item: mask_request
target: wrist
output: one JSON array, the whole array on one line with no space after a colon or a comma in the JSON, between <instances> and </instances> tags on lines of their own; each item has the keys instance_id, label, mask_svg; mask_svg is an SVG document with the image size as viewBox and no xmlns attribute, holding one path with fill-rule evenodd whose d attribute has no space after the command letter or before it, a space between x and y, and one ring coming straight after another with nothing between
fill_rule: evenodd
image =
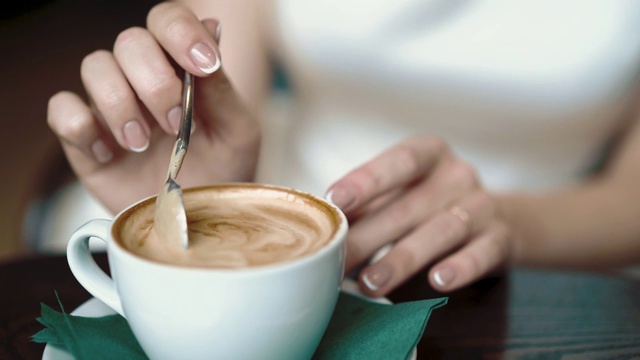
<instances>
[{"instance_id":1,"label":"wrist","mask_svg":"<svg viewBox=\"0 0 640 360\"><path fill-rule=\"evenodd\" d=\"M509 239L510 243L509 252L509 265L523 266L530 265L535 262L536 248L540 248L540 244L544 242L545 232L540 220L536 214L535 207L536 197L532 195L517 194L509 193L494 193L493 197L496 203L496 214L497 218L502 220L509 228Z\"/></svg>"}]
</instances>

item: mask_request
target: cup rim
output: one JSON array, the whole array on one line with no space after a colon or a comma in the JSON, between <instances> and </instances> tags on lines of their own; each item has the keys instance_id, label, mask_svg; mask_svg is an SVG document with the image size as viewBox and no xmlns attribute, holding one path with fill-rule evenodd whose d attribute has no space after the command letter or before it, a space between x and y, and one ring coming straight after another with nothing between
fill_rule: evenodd
<instances>
[{"instance_id":1,"label":"cup rim","mask_svg":"<svg viewBox=\"0 0 640 360\"><path fill-rule=\"evenodd\" d=\"M293 260L240 268L222 268L198 266L184 266L151 260L136 254L126 249L115 239L114 226L124 213L136 207L157 197L157 194L142 199L128 206L113 217L109 231L111 239L108 243L107 252L116 251L128 260L135 261L160 269L192 273L214 273L242 276L284 271L293 268L302 266L325 256L336 248L345 244L349 225L345 214L331 201L301 190L285 186L262 183L238 182L228 182L209 185L184 188L183 192L197 191L209 188L231 187L240 188L264 188L291 193L310 198L321 203L330 209L337 216L338 224L329 242L315 252Z\"/></svg>"}]
</instances>

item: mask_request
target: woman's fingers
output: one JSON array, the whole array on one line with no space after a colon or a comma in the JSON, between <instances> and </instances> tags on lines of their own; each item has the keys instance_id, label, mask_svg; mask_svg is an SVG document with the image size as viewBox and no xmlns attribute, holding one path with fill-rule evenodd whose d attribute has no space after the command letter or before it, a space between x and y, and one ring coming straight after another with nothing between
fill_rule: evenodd
<instances>
[{"instance_id":1,"label":"woman's fingers","mask_svg":"<svg viewBox=\"0 0 640 360\"><path fill-rule=\"evenodd\" d=\"M150 145L151 129L156 121L166 133L176 134L179 128L181 117L181 103L182 81L174 66L174 62L191 73L202 76L207 76L217 71L221 67L220 57L215 38L219 33L218 23L214 20L199 21L194 14L185 7L176 3L163 3L153 7L148 16L148 29L136 27L127 29L121 32L115 42L113 52L98 51L86 57L81 70L83 81L95 106L120 146L130 151L139 152L144 151ZM227 80L225 76L218 76L206 82L220 82L220 78ZM151 114L155 121L143 116L147 112ZM201 83L195 86L202 88Z\"/></svg>"},{"instance_id":2,"label":"woman's fingers","mask_svg":"<svg viewBox=\"0 0 640 360\"><path fill-rule=\"evenodd\" d=\"M213 132L217 135L219 140L223 141L232 148L247 148L248 144L258 145L261 134L261 130L254 114L249 109L233 85L222 66L208 77L200 79L201 86L196 89L194 103L202 105L195 108L197 118L202 120L209 131ZM211 37L215 38L216 42L220 40L220 26L216 20L204 19L202 24Z\"/></svg>"},{"instance_id":3,"label":"woman's fingers","mask_svg":"<svg viewBox=\"0 0 640 360\"><path fill-rule=\"evenodd\" d=\"M480 235L459 251L436 265L429 271L429 281L434 288L443 291L451 291L463 287L505 265L505 262L508 257L508 247L509 236L507 228L504 224L498 222L494 222Z\"/></svg>"},{"instance_id":4,"label":"woman's fingers","mask_svg":"<svg viewBox=\"0 0 640 360\"><path fill-rule=\"evenodd\" d=\"M215 72L221 65L221 59L215 37L219 31L212 34L189 9L179 3L171 2L164 2L153 7L147 18L147 27L162 46L181 67L197 76L206 76Z\"/></svg>"},{"instance_id":5,"label":"woman's fingers","mask_svg":"<svg viewBox=\"0 0 640 360\"><path fill-rule=\"evenodd\" d=\"M487 226L496 220L494 202L480 186L476 172L469 164L456 158L441 139L430 137L408 139L346 175L332 186L326 196L350 216L351 225L347 248L346 270L349 271L392 243L391 249L377 261L361 270L359 279L362 290L371 297L384 295L427 266L442 258L470 246L471 256L476 251L490 252L485 243L504 239L493 230L489 231ZM502 253L494 251L484 262L468 267L461 266L455 281L448 279L453 273L444 268L433 274L433 281L441 285L440 290L448 290L479 277L501 259ZM465 249L461 254L469 256Z\"/></svg>"},{"instance_id":6,"label":"woman's fingers","mask_svg":"<svg viewBox=\"0 0 640 360\"><path fill-rule=\"evenodd\" d=\"M141 152L148 148L150 140L150 128L146 121L138 103L136 96L112 53L105 51L97 51L84 58L81 67L81 76L85 87L97 110L120 146L130 151Z\"/></svg>"},{"instance_id":7,"label":"woman's fingers","mask_svg":"<svg viewBox=\"0 0 640 360\"><path fill-rule=\"evenodd\" d=\"M115 42L113 53L124 75L140 100L146 107L167 134L177 134L180 125L181 115L181 81L173 66L151 33L142 28L130 28L120 33Z\"/></svg>"},{"instance_id":8,"label":"woman's fingers","mask_svg":"<svg viewBox=\"0 0 640 360\"><path fill-rule=\"evenodd\" d=\"M255 117L249 113L221 67L220 56L216 42L220 34L219 22L211 19L199 20L185 7L177 3L162 3L151 9L148 18L148 29L134 27L121 32L116 40L112 54L105 51L98 51L86 57L82 69L83 81L98 111L120 146L130 151L141 152L149 146L152 126L157 122L164 131L170 134L176 134L181 120L181 100L182 86L181 75L176 73L174 62L186 70L200 76L195 83L194 118L207 134L207 142L195 146L203 149L213 144L212 139L226 141L226 145L242 147L250 143L256 143L260 133ZM145 115L150 113L154 120Z\"/></svg>"},{"instance_id":9,"label":"woman's fingers","mask_svg":"<svg viewBox=\"0 0 640 360\"><path fill-rule=\"evenodd\" d=\"M405 186L421 177L426 176L431 168L433 168L446 150L446 144L438 138L426 137L428 138L411 138L388 150L362 166L357 168L332 185L327 193L327 198L341 208L344 212L348 213L366 204L386 192L398 187Z\"/></svg>"},{"instance_id":10,"label":"woman's fingers","mask_svg":"<svg viewBox=\"0 0 640 360\"><path fill-rule=\"evenodd\" d=\"M220 25L216 20L210 19L199 20L189 9L178 3L166 2L155 6L150 12L147 18L147 27L160 45L179 66L199 77L196 81L194 96L195 117L210 134L214 134L229 145L242 147L249 143L255 143L261 132L254 116L250 113L222 68L221 55L217 44L220 34Z\"/></svg>"},{"instance_id":11,"label":"woman's fingers","mask_svg":"<svg viewBox=\"0 0 640 360\"><path fill-rule=\"evenodd\" d=\"M470 166L450 155L445 155L438 161L436 166L428 169L428 173L418 177L420 181L415 181L408 186L403 187L403 194L370 213L360 216L357 221L352 222L349 236L346 267L348 271L368 259L380 248L386 244L397 241L418 226L427 222L441 210L448 207L457 200L468 196L477 190L477 179L474 171ZM379 197L369 204L376 203ZM392 190L385 193L393 193Z\"/></svg>"},{"instance_id":12,"label":"woman's fingers","mask_svg":"<svg viewBox=\"0 0 640 360\"><path fill-rule=\"evenodd\" d=\"M60 140L67 156L78 173L83 174L100 165L108 162L114 157L113 146L113 138L105 136L100 124L87 104L76 94L69 92L59 92L49 99L47 114L47 120L50 127Z\"/></svg>"},{"instance_id":13,"label":"woman's fingers","mask_svg":"<svg viewBox=\"0 0 640 360\"><path fill-rule=\"evenodd\" d=\"M463 195L468 194L470 189L468 182L462 181L451 176L449 171L441 171L435 170L428 180L404 190L402 195L390 201L376 210L360 217L356 222L352 222L349 234L346 268L348 272L368 259L377 251L386 244L397 240L404 236L422 223L426 222L446 205Z\"/></svg>"},{"instance_id":14,"label":"woman's fingers","mask_svg":"<svg viewBox=\"0 0 640 360\"><path fill-rule=\"evenodd\" d=\"M362 270L359 277L362 288L368 295L379 296L384 295L408 279L416 273L437 259L462 247L480 231L493 219L493 204L483 192L476 192L451 206L438 212L424 223L398 241L384 257Z\"/></svg>"},{"instance_id":15,"label":"woman's fingers","mask_svg":"<svg viewBox=\"0 0 640 360\"><path fill-rule=\"evenodd\" d=\"M190 140L190 155L186 160L180 175L185 186L195 186L217 181L251 181L254 177L259 148L260 130L257 120L245 107L222 68L217 43L220 33L218 21L211 19L200 20L184 6L173 2L159 5L152 10L148 18L149 28L134 27L122 31L116 39L112 52L104 50L93 52L82 61L81 75L89 100L84 100L75 94L64 92L55 95L49 103L48 118L50 126L60 139L71 165L90 191L112 211L117 211L134 199L151 194L158 180L166 173L166 163L182 114L182 87L183 70L198 76L194 85L194 125L199 125ZM125 191L117 191L117 196L113 196L113 186L128 181L133 185ZM212 165L203 169L202 164Z\"/></svg>"}]
</instances>

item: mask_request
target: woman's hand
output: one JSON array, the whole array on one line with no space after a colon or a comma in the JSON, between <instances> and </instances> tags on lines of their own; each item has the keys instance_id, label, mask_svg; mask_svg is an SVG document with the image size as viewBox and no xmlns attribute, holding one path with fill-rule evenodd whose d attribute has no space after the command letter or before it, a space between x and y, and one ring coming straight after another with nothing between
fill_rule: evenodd
<instances>
[{"instance_id":1,"label":"woman's hand","mask_svg":"<svg viewBox=\"0 0 640 360\"><path fill-rule=\"evenodd\" d=\"M417 137L409 139L386 151L371 161L354 170L330 187L327 197L345 212L351 224L347 246L347 272L367 261L380 249L389 244L393 245L388 253L378 261L365 267L359 274L359 283L363 291L372 296L382 296L388 293L425 267L430 266L429 281L434 288L441 291L450 291L468 284L504 265L509 259L511 230L509 224L500 217L496 203L488 192L482 188L473 168L467 163L456 157L442 140L432 137Z\"/></svg>"},{"instance_id":2,"label":"woman's hand","mask_svg":"<svg viewBox=\"0 0 640 360\"><path fill-rule=\"evenodd\" d=\"M178 179L183 187L207 184L224 181L253 181L259 149L260 135L259 124L240 99L223 70L218 45L220 31L218 22L210 19L200 21L191 11L176 2L158 4L148 13L147 28L132 28L122 31L116 39L113 51L100 50L87 55L81 65L81 77L89 98L88 103L75 93L61 92L50 98L48 110L48 123L59 138L69 162L85 186L111 211L117 212L138 199L157 193L166 179L169 160L181 118L182 68L196 75L194 94L194 124L196 128L190 139L189 151Z\"/></svg>"}]
</instances>

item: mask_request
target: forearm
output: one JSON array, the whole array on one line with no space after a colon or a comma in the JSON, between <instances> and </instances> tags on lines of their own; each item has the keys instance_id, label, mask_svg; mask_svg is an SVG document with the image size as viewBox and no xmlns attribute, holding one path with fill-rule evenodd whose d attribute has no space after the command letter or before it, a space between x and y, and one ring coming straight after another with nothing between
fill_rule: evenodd
<instances>
[{"instance_id":1,"label":"forearm","mask_svg":"<svg viewBox=\"0 0 640 360\"><path fill-rule=\"evenodd\" d=\"M611 150L605 167L595 176L572 187L544 194L533 195L521 194L496 194L500 214L512 225L513 233L512 260L515 265L588 268L619 267L640 262L640 168L637 161L640 157L640 91L629 113L629 121L623 123L615 137L615 145Z\"/></svg>"},{"instance_id":2,"label":"forearm","mask_svg":"<svg viewBox=\"0 0 640 360\"><path fill-rule=\"evenodd\" d=\"M561 191L540 195L512 194L500 194L496 195L501 213L512 226L513 252L511 257L514 265L558 267L598 268L626 265L640 261L640 194L639 187L632 181L619 178L606 177L595 180Z\"/></svg>"}]
</instances>

